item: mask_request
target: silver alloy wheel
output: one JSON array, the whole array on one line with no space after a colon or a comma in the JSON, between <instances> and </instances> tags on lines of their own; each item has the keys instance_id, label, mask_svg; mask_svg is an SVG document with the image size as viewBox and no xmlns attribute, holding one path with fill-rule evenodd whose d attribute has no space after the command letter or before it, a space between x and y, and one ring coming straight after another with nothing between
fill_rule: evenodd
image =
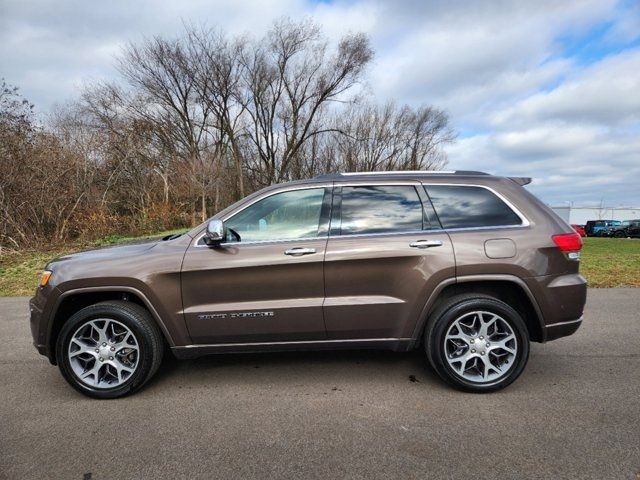
<instances>
[{"instance_id":1,"label":"silver alloy wheel","mask_svg":"<svg viewBox=\"0 0 640 480\"><path fill-rule=\"evenodd\" d=\"M113 388L119 386L128 380L135 371L139 362L139 344L133 332L122 323L111 319L95 319L86 322L76 330L69 343L68 352L69 362L74 373L80 381L92 387L102 389Z\"/></svg>"},{"instance_id":2,"label":"silver alloy wheel","mask_svg":"<svg viewBox=\"0 0 640 480\"><path fill-rule=\"evenodd\" d=\"M506 320L494 313L483 311L474 311L462 315L453 322L447 331L444 341L444 352L448 363L457 374L468 381L476 383L488 383L493 382L505 376L515 363L518 346L517 340L513 330Z\"/></svg>"}]
</instances>

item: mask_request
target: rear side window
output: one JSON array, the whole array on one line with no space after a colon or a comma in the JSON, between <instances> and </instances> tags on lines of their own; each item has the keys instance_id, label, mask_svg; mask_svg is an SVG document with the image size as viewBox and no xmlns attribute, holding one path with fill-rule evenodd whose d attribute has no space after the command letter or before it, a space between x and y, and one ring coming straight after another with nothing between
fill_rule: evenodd
<instances>
[{"instance_id":1,"label":"rear side window","mask_svg":"<svg viewBox=\"0 0 640 480\"><path fill-rule=\"evenodd\" d=\"M423 214L422 203L414 186L355 186L342 188L341 217L341 234L364 234L419 230L423 229Z\"/></svg>"},{"instance_id":2,"label":"rear side window","mask_svg":"<svg viewBox=\"0 0 640 480\"><path fill-rule=\"evenodd\" d=\"M522 224L520 217L501 199L489 190L480 187L468 186L430 185L425 187L441 223L444 228L470 228L500 226L513 226Z\"/></svg>"}]
</instances>

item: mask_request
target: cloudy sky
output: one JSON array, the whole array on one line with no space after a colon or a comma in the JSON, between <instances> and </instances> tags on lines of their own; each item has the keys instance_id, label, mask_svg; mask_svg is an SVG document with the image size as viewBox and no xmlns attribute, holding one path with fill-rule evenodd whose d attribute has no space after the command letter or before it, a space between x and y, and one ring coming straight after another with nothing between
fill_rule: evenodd
<instances>
[{"instance_id":1,"label":"cloudy sky","mask_svg":"<svg viewBox=\"0 0 640 480\"><path fill-rule=\"evenodd\" d=\"M85 81L116 77L113 61L125 43L156 34L178 36L184 22L220 27L232 33L259 34L267 29L273 19L286 15L295 19L311 15L333 39L350 30L369 33L377 55L369 71L366 87L379 102L391 98L414 105L431 103L448 111L459 134L456 143L447 148L450 169L478 169L498 174L535 177L532 190L550 204L561 205L571 202L577 205L640 206L640 0L585 0L510 0L498 1L414 0L358 1L250 0L76 1L0 0L0 75L35 103L39 112L45 114L56 104L72 99Z\"/></svg>"}]
</instances>

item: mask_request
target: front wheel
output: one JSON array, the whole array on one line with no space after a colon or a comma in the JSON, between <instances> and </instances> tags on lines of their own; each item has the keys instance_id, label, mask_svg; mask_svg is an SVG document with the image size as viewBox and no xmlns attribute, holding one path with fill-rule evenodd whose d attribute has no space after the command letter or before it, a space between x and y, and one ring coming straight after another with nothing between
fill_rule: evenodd
<instances>
[{"instance_id":1,"label":"front wheel","mask_svg":"<svg viewBox=\"0 0 640 480\"><path fill-rule=\"evenodd\" d=\"M163 355L162 336L153 320L145 309L134 303L122 301L106 301L89 306L77 312L63 325L56 344L56 359L63 377L76 389L86 395L97 398L117 398L136 391L151 378L159 366Z\"/></svg>"},{"instance_id":2,"label":"front wheel","mask_svg":"<svg viewBox=\"0 0 640 480\"><path fill-rule=\"evenodd\" d=\"M501 389L513 382L522 372L528 360L529 348L528 332L522 318L511 306L491 296L468 294L452 298L434 312L425 332L425 347L430 362L438 374L447 382L460 389L475 392L486 392Z\"/></svg>"}]
</instances>

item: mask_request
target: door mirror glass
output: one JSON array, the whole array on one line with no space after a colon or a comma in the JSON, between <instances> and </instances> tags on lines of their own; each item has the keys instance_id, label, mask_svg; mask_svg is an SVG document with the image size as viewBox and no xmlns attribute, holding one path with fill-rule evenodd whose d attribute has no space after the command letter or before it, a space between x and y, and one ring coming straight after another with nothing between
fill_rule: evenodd
<instances>
[{"instance_id":1,"label":"door mirror glass","mask_svg":"<svg viewBox=\"0 0 640 480\"><path fill-rule=\"evenodd\" d=\"M224 241L225 237L225 230L224 225L222 220L217 219L213 219L209 221L207 226L207 230L204 237L204 240L207 245L214 246L218 246Z\"/></svg>"}]
</instances>

